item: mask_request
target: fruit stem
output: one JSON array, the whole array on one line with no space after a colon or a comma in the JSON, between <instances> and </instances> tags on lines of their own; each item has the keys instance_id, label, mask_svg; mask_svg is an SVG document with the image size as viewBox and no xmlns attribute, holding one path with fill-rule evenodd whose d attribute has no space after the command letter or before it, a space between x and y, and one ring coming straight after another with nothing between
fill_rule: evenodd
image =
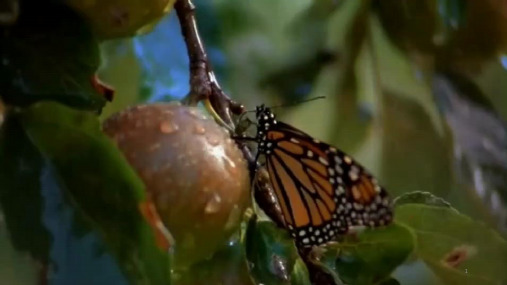
<instances>
[{"instance_id":1,"label":"fruit stem","mask_svg":"<svg viewBox=\"0 0 507 285\"><path fill-rule=\"evenodd\" d=\"M205 100L204 98L204 104L205 106L208 111L216 121L224 127L228 129L229 131L234 132L234 129L228 124L223 121L221 117L217 114L210 101L207 97Z\"/></svg>"}]
</instances>

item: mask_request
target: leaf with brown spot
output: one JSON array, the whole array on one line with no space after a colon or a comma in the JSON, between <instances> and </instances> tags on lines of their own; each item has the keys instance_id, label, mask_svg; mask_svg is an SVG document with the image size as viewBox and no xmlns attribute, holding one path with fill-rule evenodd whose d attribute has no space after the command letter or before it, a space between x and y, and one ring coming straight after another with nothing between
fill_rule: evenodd
<instances>
[{"instance_id":1,"label":"leaf with brown spot","mask_svg":"<svg viewBox=\"0 0 507 285\"><path fill-rule=\"evenodd\" d=\"M476 248L473 246L466 245L462 245L455 248L444 257L441 261L444 266L448 266L454 268L458 267L460 264L469 259L477 252Z\"/></svg>"},{"instance_id":2,"label":"leaf with brown spot","mask_svg":"<svg viewBox=\"0 0 507 285\"><path fill-rule=\"evenodd\" d=\"M409 203L399 204L395 209L395 218L398 223L403 224L410 228L416 235L416 249L415 254L426 263L431 270L446 284L500 284L507 281L507 242L497 233L482 223L473 220L447 205L443 206L427 205L420 203Z\"/></svg>"}]
</instances>

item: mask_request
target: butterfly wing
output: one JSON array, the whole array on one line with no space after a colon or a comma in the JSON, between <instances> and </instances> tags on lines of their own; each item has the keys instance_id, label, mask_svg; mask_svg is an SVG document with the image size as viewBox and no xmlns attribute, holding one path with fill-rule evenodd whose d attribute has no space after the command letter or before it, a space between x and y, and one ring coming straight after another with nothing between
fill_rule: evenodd
<instances>
[{"instance_id":1,"label":"butterfly wing","mask_svg":"<svg viewBox=\"0 0 507 285\"><path fill-rule=\"evenodd\" d=\"M264 153L270 178L284 215L287 227L298 243L304 245L318 245L334 239L336 235L345 233L353 226L377 226L389 223L392 215L387 193L363 167L342 152L329 145L314 139L303 132L279 121L267 132L266 143L268 147Z\"/></svg>"}]
</instances>

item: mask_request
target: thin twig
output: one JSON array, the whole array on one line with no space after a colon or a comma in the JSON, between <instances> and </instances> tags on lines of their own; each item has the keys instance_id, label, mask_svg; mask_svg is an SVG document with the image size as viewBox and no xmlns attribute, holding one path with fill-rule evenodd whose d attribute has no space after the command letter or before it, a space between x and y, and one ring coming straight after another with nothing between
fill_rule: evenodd
<instances>
[{"instance_id":1,"label":"thin twig","mask_svg":"<svg viewBox=\"0 0 507 285\"><path fill-rule=\"evenodd\" d=\"M210 100L214 109L225 123L234 128L234 124L231 113L238 115L245 111L244 107L230 99L221 88L215 76L202 41L199 35L197 24L195 17L195 7L191 0L178 0L175 4L175 9L179 19L182 34L185 40L190 62L190 93L187 99L188 104L194 105L203 100Z\"/></svg>"},{"instance_id":2,"label":"thin twig","mask_svg":"<svg viewBox=\"0 0 507 285\"><path fill-rule=\"evenodd\" d=\"M211 93L210 79L208 75L209 67L207 55L199 35L195 18L195 7L190 0L178 0L175 4L175 8L181 27L181 31L185 41L190 63L190 87L191 87L189 99L189 103L193 105L197 104L201 100L209 98Z\"/></svg>"}]
</instances>

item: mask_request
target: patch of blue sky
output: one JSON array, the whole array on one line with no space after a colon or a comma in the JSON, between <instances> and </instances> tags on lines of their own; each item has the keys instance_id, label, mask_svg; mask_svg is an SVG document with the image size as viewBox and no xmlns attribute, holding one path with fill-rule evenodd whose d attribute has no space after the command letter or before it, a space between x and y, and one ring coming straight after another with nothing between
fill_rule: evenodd
<instances>
[{"instance_id":1,"label":"patch of blue sky","mask_svg":"<svg viewBox=\"0 0 507 285\"><path fill-rule=\"evenodd\" d=\"M147 34L136 37L133 41L135 53L141 66L143 75L141 89L148 93L145 101L149 102L166 101L170 99L180 99L187 95L189 91L189 62L187 54L185 42L181 34L179 23L176 13L173 11L158 23L154 30ZM214 68L219 69L225 65L225 57L222 51L215 46L207 45L207 51ZM207 20L211 17L206 12ZM209 7L205 7L208 13ZM202 35L205 40L206 35Z\"/></svg>"}]
</instances>

